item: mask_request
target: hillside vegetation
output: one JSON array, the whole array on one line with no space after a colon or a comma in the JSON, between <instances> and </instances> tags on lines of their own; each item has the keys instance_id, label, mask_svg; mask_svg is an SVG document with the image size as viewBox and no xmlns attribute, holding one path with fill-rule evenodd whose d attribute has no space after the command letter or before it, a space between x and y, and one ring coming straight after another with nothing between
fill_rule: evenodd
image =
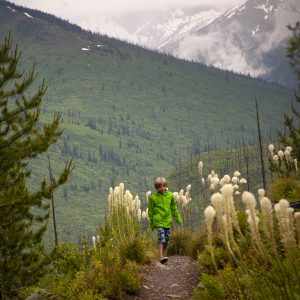
<instances>
[{"instance_id":1,"label":"hillside vegetation","mask_svg":"<svg viewBox=\"0 0 300 300\"><path fill-rule=\"evenodd\" d=\"M49 121L58 112L62 114L64 133L62 138L50 151L51 166L56 170L72 157L75 168L68 184L59 192L55 194L59 240L73 241L83 233L90 234L105 212L107 195L109 187L124 182L129 189L143 198L146 191L152 188L153 178L161 174L167 175L178 161L186 156L195 147L199 150L231 147L239 137L244 136L247 141L256 140L256 119L254 97L258 99L263 134L267 135L281 123L283 114L287 109L292 97L292 92L279 86L191 62L180 60L110 38L81 30L79 27L44 13L18 7L5 1L0 1L0 40L9 32L22 51L21 64L23 69L28 71L35 62L38 74L37 85L44 79L48 89L43 102L41 114L42 121ZM31 184L34 188L37 177L49 177L47 157L38 157L32 168Z\"/></svg>"}]
</instances>

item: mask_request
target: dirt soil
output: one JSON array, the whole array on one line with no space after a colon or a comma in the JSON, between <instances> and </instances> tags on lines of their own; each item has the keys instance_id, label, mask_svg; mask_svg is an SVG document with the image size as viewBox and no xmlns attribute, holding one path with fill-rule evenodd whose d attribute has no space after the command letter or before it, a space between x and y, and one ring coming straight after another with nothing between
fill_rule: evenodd
<instances>
[{"instance_id":1,"label":"dirt soil","mask_svg":"<svg viewBox=\"0 0 300 300\"><path fill-rule=\"evenodd\" d=\"M149 265L144 267L142 271L142 274L144 278L139 294L132 296L127 295L126 300L141 299L146 299L157 300L177 298L178 299L190 299L194 288L198 285L199 281L198 277L200 272L197 267L197 262L185 256L170 256L167 264L163 265L156 260Z\"/></svg>"}]
</instances>

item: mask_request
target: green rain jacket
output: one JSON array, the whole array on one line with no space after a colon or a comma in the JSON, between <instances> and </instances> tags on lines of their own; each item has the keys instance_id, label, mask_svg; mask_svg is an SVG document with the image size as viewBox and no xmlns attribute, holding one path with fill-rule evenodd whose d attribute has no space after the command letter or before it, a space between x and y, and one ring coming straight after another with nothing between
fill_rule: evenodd
<instances>
[{"instance_id":1,"label":"green rain jacket","mask_svg":"<svg viewBox=\"0 0 300 300\"><path fill-rule=\"evenodd\" d=\"M149 197L148 204L148 214L150 222L150 226L153 230L153 228L158 227L171 228L172 222L172 217L178 224L182 224L182 220L178 210L175 198L172 192L167 191L163 194L157 192L153 194Z\"/></svg>"}]
</instances>

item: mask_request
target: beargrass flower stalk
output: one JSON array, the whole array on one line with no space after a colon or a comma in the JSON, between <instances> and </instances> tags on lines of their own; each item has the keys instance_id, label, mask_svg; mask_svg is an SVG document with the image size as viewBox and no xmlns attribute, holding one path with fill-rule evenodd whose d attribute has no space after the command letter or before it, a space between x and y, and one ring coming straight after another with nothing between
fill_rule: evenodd
<instances>
[{"instance_id":1,"label":"beargrass flower stalk","mask_svg":"<svg viewBox=\"0 0 300 300\"><path fill-rule=\"evenodd\" d=\"M189 203L191 200L190 196L191 184L190 184L186 186L186 191L185 196L188 200Z\"/></svg>"},{"instance_id":2,"label":"beargrass flower stalk","mask_svg":"<svg viewBox=\"0 0 300 300\"><path fill-rule=\"evenodd\" d=\"M292 152L292 147L291 146L287 146L286 149L287 151Z\"/></svg>"},{"instance_id":3,"label":"beargrass flower stalk","mask_svg":"<svg viewBox=\"0 0 300 300\"><path fill-rule=\"evenodd\" d=\"M238 177L234 176L233 176L231 180L233 184L237 184L239 180L238 181Z\"/></svg>"},{"instance_id":4,"label":"beargrass flower stalk","mask_svg":"<svg viewBox=\"0 0 300 300\"><path fill-rule=\"evenodd\" d=\"M294 159L294 162L295 170L298 171L298 166L297 159Z\"/></svg>"},{"instance_id":5,"label":"beargrass flower stalk","mask_svg":"<svg viewBox=\"0 0 300 300\"><path fill-rule=\"evenodd\" d=\"M124 193L124 184L120 182L120 185L115 187L114 189L110 188L109 192L108 201L110 206L109 213L110 218L109 218L112 229L112 234L117 238L121 239L125 239L129 237L133 237L135 234L135 230L136 222L141 220L142 212L140 208L141 202L137 195L134 199L133 196L128 189Z\"/></svg>"},{"instance_id":6,"label":"beargrass flower stalk","mask_svg":"<svg viewBox=\"0 0 300 300\"><path fill-rule=\"evenodd\" d=\"M279 156L277 155L273 155L272 159L274 160L276 164L278 164L279 158Z\"/></svg>"},{"instance_id":7,"label":"beargrass flower stalk","mask_svg":"<svg viewBox=\"0 0 300 300\"><path fill-rule=\"evenodd\" d=\"M109 213L111 213L112 209L112 197L109 193L108 198L108 205Z\"/></svg>"},{"instance_id":8,"label":"beargrass flower stalk","mask_svg":"<svg viewBox=\"0 0 300 300\"><path fill-rule=\"evenodd\" d=\"M284 155L287 161L291 160L290 159L290 151L286 150L284 151Z\"/></svg>"},{"instance_id":9,"label":"beargrass flower stalk","mask_svg":"<svg viewBox=\"0 0 300 300\"><path fill-rule=\"evenodd\" d=\"M261 222L263 231L267 237L271 240L273 245L275 244L273 233L273 209L271 201L266 197L262 197L260 198L261 216Z\"/></svg>"},{"instance_id":10,"label":"beargrass flower stalk","mask_svg":"<svg viewBox=\"0 0 300 300\"><path fill-rule=\"evenodd\" d=\"M224 213L224 202L223 195L220 193L213 193L211 197L211 202L216 212L217 228L222 231L223 227L222 226L222 217Z\"/></svg>"},{"instance_id":11,"label":"beargrass flower stalk","mask_svg":"<svg viewBox=\"0 0 300 300\"><path fill-rule=\"evenodd\" d=\"M218 272L218 268L216 263L215 261L213 248L212 241L212 226L214 218L216 214L216 213L215 209L211 206L208 206L205 210L204 212L206 225L207 226L208 236L208 249L211 255L212 261L216 271Z\"/></svg>"},{"instance_id":12,"label":"beargrass flower stalk","mask_svg":"<svg viewBox=\"0 0 300 300\"><path fill-rule=\"evenodd\" d=\"M223 215L222 217L222 221L224 230L224 234L223 238L225 243L225 245L228 251L233 258L236 263L238 264L237 258L236 257L230 245L229 238L229 234L230 232L229 227L231 227L231 224L230 226L226 215Z\"/></svg>"},{"instance_id":13,"label":"beargrass flower stalk","mask_svg":"<svg viewBox=\"0 0 300 300\"><path fill-rule=\"evenodd\" d=\"M234 174L235 177L237 177L241 176L241 173L239 171L235 171Z\"/></svg>"},{"instance_id":14,"label":"beargrass flower stalk","mask_svg":"<svg viewBox=\"0 0 300 300\"><path fill-rule=\"evenodd\" d=\"M96 250L96 237L94 236L92 236L92 241L94 249Z\"/></svg>"},{"instance_id":15,"label":"beargrass flower stalk","mask_svg":"<svg viewBox=\"0 0 300 300\"><path fill-rule=\"evenodd\" d=\"M295 222L296 231L297 235L297 239L298 247L300 247L300 212L295 212L294 216Z\"/></svg>"},{"instance_id":16,"label":"beargrass flower stalk","mask_svg":"<svg viewBox=\"0 0 300 300\"><path fill-rule=\"evenodd\" d=\"M221 189L221 186L222 188L225 183L223 178L222 178L219 183Z\"/></svg>"},{"instance_id":17,"label":"beargrass flower stalk","mask_svg":"<svg viewBox=\"0 0 300 300\"><path fill-rule=\"evenodd\" d=\"M295 232L294 215L294 208L290 207L287 210L287 211L289 218L289 231L291 235L292 241L295 245L296 242L295 237Z\"/></svg>"},{"instance_id":18,"label":"beargrass flower stalk","mask_svg":"<svg viewBox=\"0 0 300 300\"><path fill-rule=\"evenodd\" d=\"M142 217L142 212L140 208L139 208L137 212L137 218L139 222L141 221Z\"/></svg>"},{"instance_id":19,"label":"beargrass flower stalk","mask_svg":"<svg viewBox=\"0 0 300 300\"><path fill-rule=\"evenodd\" d=\"M225 176L222 178L224 182L224 184L226 184L230 183L231 179L229 175L225 174L227 175L223 175Z\"/></svg>"},{"instance_id":20,"label":"beargrass flower stalk","mask_svg":"<svg viewBox=\"0 0 300 300\"><path fill-rule=\"evenodd\" d=\"M210 182L211 182L212 175L210 173L207 178L207 181Z\"/></svg>"},{"instance_id":21,"label":"beargrass flower stalk","mask_svg":"<svg viewBox=\"0 0 300 300\"><path fill-rule=\"evenodd\" d=\"M226 239L226 235L233 244L234 244L233 231L233 226L232 228L233 220L233 211L232 213L233 207L232 209L233 203L233 197L232 197L234 189L232 185L233 184L225 184L221 189L224 201L224 215L222 216L223 228L224 234ZM225 240L226 244L228 242Z\"/></svg>"},{"instance_id":22,"label":"beargrass flower stalk","mask_svg":"<svg viewBox=\"0 0 300 300\"><path fill-rule=\"evenodd\" d=\"M214 218L216 214L216 213L215 209L211 206L209 206L205 209L204 213L205 217L205 222L207 227L208 233L208 245L212 250L212 226Z\"/></svg>"},{"instance_id":23,"label":"beargrass flower stalk","mask_svg":"<svg viewBox=\"0 0 300 300\"><path fill-rule=\"evenodd\" d=\"M182 199L182 206L183 210L187 205L188 203L187 197L186 199L186 196L182 196L181 201Z\"/></svg>"},{"instance_id":24,"label":"beargrass flower stalk","mask_svg":"<svg viewBox=\"0 0 300 300\"><path fill-rule=\"evenodd\" d=\"M277 154L281 161L283 159L284 155L283 151L281 150L279 150Z\"/></svg>"},{"instance_id":25,"label":"beargrass flower stalk","mask_svg":"<svg viewBox=\"0 0 300 300\"><path fill-rule=\"evenodd\" d=\"M221 191L223 195L224 199L225 207L225 213L228 224L227 229L228 227L228 233L230 241L232 244L236 252L240 255L240 251L235 241L235 239L233 233L233 228L235 228L241 235L241 231L240 229L236 211L235 208L233 196L234 190L234 186L231 185L233 184L227 184L222 187Z\"/></svg>"},{"instance_id":26,"label":"beargrass flower stalk","mask_svg":"<svg viewBox=\"0 0 300 300\"><path fill-rule=\"evenodd\" d=\"M247 182L248 181L244 178L241 178L239 181L240 184L246 184Z\"/></svg>"},{"instance_id":27,"label":"beargrass flower stalk","mask_svg":"<svg viewBox=\"0 0 300 300\"><path fill-rule=\"evenodd\" d=\"M291 152L286 149L284 152L284 156L285 156L286 163L289 169L291 158L290 153Z\"/></svg>"},{"instance_id":28,"label":"beargrass flower stalk","mask_svg":"<svg viewBox=\"0 0 300 300\"><path fill-rule=\"evenodd\" d=\"M124 183L120 183L119 186L119 197L121 205L123 205L124 199Z\"/></svg>"},{"instance_id":29,"label":"beargrass flower stalk","mask_svg":"<svg viewBox=\"0 0 300 300\"><path fill-rule=\"evenodd\" d=\"M203 177L201 180L202 186L206 185L205 184L205 179Z\"/></svg>"},{"instance_id":30,"label":"beargrass flower stalk","mask_svg":"<svg viewBox=\"0 0 300 300\"><path fill-rule=\"evenodd\" d=\"M290 214L291 214L291 210L289 210L289 203L286 199L281 199L274 207L279 226L279 228L281 240L287 251L288 251L291 245L295 244L294 232L292 232L293 228L293 225L289 223L291 223Z\"/></svg>"},{"instance_id":31,"label":"beargrass flower stalk","mask_svg":"<svg viewBox=\"0 0 300 300\"><path fill-rule=\"evenodd\" d=\"M146 211L143 211L142 214L142 218L143 220L147 218L147 214Z\"/></svg>"},{"instance_id":32,"label":"beargrass flower stalk","mask_svg":"<svg viewBox=\"0 0 300 300\"><path fill-rule=\"evenodd\" d=\"M115 200L117 205L120 204L120 200L119 202L120 198L119 189L119 186L116 186L113 193L114 193L114 200Z\"/></svg>"},{"instance_id":33,"label":"beargrass flower stalk","mask_svg":"<svg viewBox=\"0 0 300 300\"><path fill-rule=\"evenodd\" d=\"M151 191L148 191L146 194L146 202L148 205L148 201L151 194Z\"/></svg>"},{"instance_id":34,"label":"beargrass flower stalk","mask_svg":"<svg viewBox=\"0 0 300 300\"><path fill-rule=\"evenodd\" d=\"M233 218L233 210L235 210L233 203L233 199L232 197L234 189L233 185L231 184L227 184L222 187L221 191L223 195L224 199L224 203L226 219L229 225L228 226L229 234L233 236L232 224Z\"/></svg>"},{"instance_id":35,"label":"beargrass flower stalk","mask_svg":"<svg viewBox=\"0 0 300 300\"><path fill-rule=\"evenodd\" d=\"M242 195L242 200L246 207L246 212L248 216L248 217L247 221L250 227L251 235L253 241L255 242L259 249L261 249L260 237L259 233L258 224L259 218L258 220L256 209L256 202L255 198L253 194L247 191L244 191Z\"/></svg>"},{"instance_id":36,"label":"beargrass flower stalk","mask_svg":"<svg viewBox=\"0 0 300 300\"><path fill-rule=\"evenodd\" d=\"M268 151L269 151L271 156L275 155L274 154L274 149L275 149L273 144L269 144L268 147Z\"/></svg>"},{"instance_id":37,"label":"beargrass flower stalk","mask_svg":"<svg viewBox=\"0 0 300 300\"><path fill-rule=\"evenodd\" d=\"M203 170L203 162L201 161L199 161L198 166L198 170L200 177L201 178L202 178Z\"/></svg>"},{"instance_id":38,"label":"beargrass flower stalk","mask_svg":"<svg viewBox=\"0 0 300 300\"><path fill-rule=\"evenodd\" d=\"M218 177L217 176L213 176L211 179L211 183L214 187L214 189L216 189L220 181Z\"/></svg>"},{"instance_id":39,"label":"beargrass flower stalk","mask_svg":"<svg viewBox=\"0 0 300 300\"><path fill-rule=\"evenodd\" d=\"M180 200L179 196L179 193L177 192L173 192L173 194L177 202L178 204Z\"/></svg>"},{"instance_id":40,"label":"beargrass flower stalk","mask_svg":"<svg viewBox=\"0 0 300 300\"><path fill-rule=\"evenodd\" d=\"M263 188L259 188L261 189L258 189L258 196L259 200L263 198L264 196L265 198L265 190Z\"/></svg>"}]
</instances>

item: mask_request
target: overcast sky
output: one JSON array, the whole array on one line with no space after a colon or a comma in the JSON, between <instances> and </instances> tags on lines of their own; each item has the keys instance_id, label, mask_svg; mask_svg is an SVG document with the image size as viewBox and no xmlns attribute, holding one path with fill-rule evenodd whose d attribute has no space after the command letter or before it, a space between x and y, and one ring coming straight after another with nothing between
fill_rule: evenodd
<instances>
[{"instance_id":1,"label":"overcast sky","mask_svg":"<svg viewBox=\"0 0 300 300\"><path fill-rule=\"evenodd\" d=\"M81 21L88 18L94 18L101 15L108 16L116 14L117 15L121 15L129 12L143 10L162 10L169 7L175 7L182 8L188 6L202 6L207 8L210 7L219 10L224 10L243 3L247 0L83 0L50 0L52 1L44 0L12 0L13 3L51 13L62 18L76 22L77 21Z\"/></svg>"}]
</instances>

